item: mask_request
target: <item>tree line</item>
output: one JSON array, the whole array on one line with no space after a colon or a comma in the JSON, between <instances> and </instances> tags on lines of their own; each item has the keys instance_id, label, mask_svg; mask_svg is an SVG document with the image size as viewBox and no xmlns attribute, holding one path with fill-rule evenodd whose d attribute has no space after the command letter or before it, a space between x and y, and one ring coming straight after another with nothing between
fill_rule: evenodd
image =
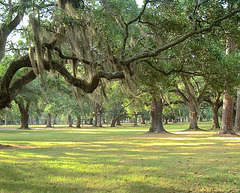
<instances>
[{"instance_id":1,"label":"tree line","mask_svg":"<svg viewBox=\"0 0 240 193\"><path fill-rule=\"evenodd\" d=\"M96 116L96 122L100 127L103 111L107 112L111 116L112 124L127 114L132 114L137 118L144 110L151 115L151 126L148 132L166 132L163 126L163 118L172 117L171 112L176 117L188 113L190 124L188 129L199 130L197 122L203 111L209 109L212 113L213 124L212 128L219 128L219 134L235 134L233 123L234 101L236 108L235 129L239 132L240 105L236 96L239 79L239 1L235 0L227 1L223 0L215 1L182 1L170 0L152 1L146 0L140 9L134 0L123 1L109 0L85 0L80 1L72 0L59 0L57 3L49 0L39 1L20 0L15 2L0 2L1 16L1 26L0 51L1 57L0 108L7 112L6 107L17 106L21 115L22 124L27 123L29 109L35 106L35 113L39 113L44 110L48 113L48 117L62 113L65 109L76 116L78 125L83 113L89 117ZM218 117L219 109L222 105L222 125L220 129ZM15 34L19 36L19 42L11 42L10 34ZM20 24L25 20L29 21L27 25ZM27 128L28 124L21 127Z\"/></svg>"}]
</instances>

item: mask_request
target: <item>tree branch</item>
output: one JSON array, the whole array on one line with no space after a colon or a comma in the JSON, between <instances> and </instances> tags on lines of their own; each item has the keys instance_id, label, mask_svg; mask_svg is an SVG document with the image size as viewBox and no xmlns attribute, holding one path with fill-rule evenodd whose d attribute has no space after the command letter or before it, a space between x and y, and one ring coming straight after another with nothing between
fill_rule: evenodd
<instances>
[{"instance_id":1,"label":"tree branch","mask_svg":"<svg viewBox=\"0 0 240 193\"><path fill-rule=\"evenodd\" d=\"M130 57L130 58L123 61L122 61L125 65L129 65L133 62L138 60L148 58L155 57L160 53L182 42L194 35L199 34L210 31L212 28L222 21L233 16L234 15L238 13L240 13L240 8L237 9L226 15L215 20L208 26L198 30L194 29L190 31L182 36L175 40L174 40L166 45L165 45L150 52L146 52L142 54L136 56Z\"/></svg>"}]
</instances>

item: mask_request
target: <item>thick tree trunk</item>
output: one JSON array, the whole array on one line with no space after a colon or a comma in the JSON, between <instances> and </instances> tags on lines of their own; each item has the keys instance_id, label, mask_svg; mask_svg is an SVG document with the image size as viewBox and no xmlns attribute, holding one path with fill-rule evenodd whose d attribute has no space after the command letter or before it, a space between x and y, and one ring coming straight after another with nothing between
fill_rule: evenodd
<instances>
[{"instance_id":1,"label":"thick tree trunk","mask_svg":"<svg viewBox=\"0 0 240 193\"><path fill-rule=\"evenodd\" d=\"M138 116L138 114L134 114L134 126L138 126L137 122Z\"/></svg>"},{"instance_id":2,"label":"thick tree trunk","mask_svg":"<svg viewBox=\"0 0 240 193\"><path fill-rule=\"evenodd\" d=\"M21 122L20 120L21 126L20 124L20 129L29 129L28 123L29 119L29 117L28 112L27 112L23 110L22 112L21 110Z\"/></svg>"},{"instance_id":3,"label":"thick tree trunk","mask_svg":"<svg viewBox=\"0 0 240 193\"><path fill-rule=\"evenodd\" d=\"M217 106L213 106L211 107L212 111L212 125L211 129L220 129L219 121L218 116L218 111L219 107Z\"/></svg>"},{"instance_id":4,"label":"thick tree trunk","mask_svg":"<svg viewBox=\"0 0 240 193\"><path fill-rule=\"evenodd\" d=\"M236 134L233 129L233 109L234 105L232 96L226 91L224 95L223 102L222 119L222 124L221 128L219 132L219 134L229 134L234 135Z\"/></svg>"},{"instance_id":5,"label":"thick tree trunk","mask_svg":"<svg viewBox=\"0 0 240 193\"><path fill-rule=\"evenodd\" d=\"M240 132L240 88L238 88L237 103L236 111L235 126L235 130L236 132Z\"/></svg>"},{"instance_id":6,"label":"thick tree trunk","mask_svg":"<svg viewBox=\"0 0 240 193\"><path fill-rule=\"evenodd\" d=\"M67 127L73 127L72 123L73 123L72 119L70 114L68 114L68 124L69 126Z\"/></svg>"},{"instance_id":7,"label":"thick tree trunk","mask_svg":"<svg viewBox=\"0 0 240 193\"><path fill-rule=\"evenodd\" d=\"M162 132L166 133L168 132L164 129L162 121L162 114L163 106L162 99L156 100L157 99L153 99L151 110L150 114L152 119L151 124L151 126L148 132L160 133Z\"/></svg>"},{"instance_id":8,"label":"thick tree trunk","mask_svg":"<svg viewBox=\"0 0 240 193\"><path fill-rule=\"evenodd\" d=\"M97 116L97 127L102 127L101 113L98 113Z\"/></svg>"},{"instance_id":9,"label":"thick tree trunk","mask_svg":"<svg viewBox=\"0 0 240 193\"><path fill-rule=\"evenodd\" d=\"M77 122L76 126L77 128L81 128L81 117L77 116Z\"/></svg>"},{"instance_id":10,"label":"thick tree trunk","mask_svg":"<svg viewBox=\"0 0 240 193\"><path fill-rule=\"evenodd\" d=\"M192 104L191 103L188 107L189 111L189 117L190 121L189 130L200 130L199 126L198 128L197 120L198 116L197 118L198 113L197 115L197 110L195 106Z\"/></svg>"},{"instance_id":11,"label":"thick tree trunk","mask_svg":"<svg viewBox=\"0 0 240 193\"><path fill-rule=\"evenodd\" d=\"M141 124L146 124L145 121L144 115L142 113L141 115Z\"/></svg>"},{"instance_id":12,"label":"thick tree trunk","mask_svg":"<svg viewBox=\"0 0 240 193\"><path fill-rule=\"evenodd\" d=\"M51 114L49 113L47 113L47 126L45 127L52 127L51 122Z\"/></svg>"}]
</instances>

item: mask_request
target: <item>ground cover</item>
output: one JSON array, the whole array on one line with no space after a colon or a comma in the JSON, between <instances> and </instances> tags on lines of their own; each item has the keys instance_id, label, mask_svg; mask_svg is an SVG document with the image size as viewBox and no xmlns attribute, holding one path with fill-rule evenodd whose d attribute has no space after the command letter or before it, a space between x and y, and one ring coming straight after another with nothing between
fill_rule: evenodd
<instances>
[{"instance_id":1,"label":"ground cover","mask_svg":"<svg viewBox=\"0 0 240 193\"><path fill-rule=\"evenodd\" d=\"M41 128L29 130L17 130L10 126L7 131L2 125L0 128L0 144L6 145L10 145L14 148L6 148L0 149L0 192L19 192L23 193L28 192L120 192L193 192L240 192L240 137L217 137L213 135L217 131L185 132L181 132L189 126L187 124L174 124L164 125L167 130L174 133L170 135L146 134L149 126L133 127L68 129L63 127L52 129ZM210 129L211 123L199 123L202 129Z\"/></svg>"}]
</instances>

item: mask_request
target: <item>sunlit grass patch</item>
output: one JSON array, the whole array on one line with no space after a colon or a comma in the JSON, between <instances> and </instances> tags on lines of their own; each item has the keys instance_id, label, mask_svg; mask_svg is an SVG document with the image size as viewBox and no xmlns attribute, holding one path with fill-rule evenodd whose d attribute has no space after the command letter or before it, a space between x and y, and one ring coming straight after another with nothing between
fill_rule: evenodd
<instances>
[{"instance_id":1,"label":"sunlit grass patch","mask_svg":"<svg viewBox=\"0 0 240 193\"><path fill-rule=\"evenodd\" d=\"M18 147L14 149L4 149L0 150L0 192L119 192L212 192L239 192L240 182L240 138L236 137L221 138L213 136L214 132L211 131L191 133L182 132L189 124L178 124L176 125L167 125L166 129L175 134L167 135L148 135L144 134L149 129L146 126L133 128L129 127L78 129L72 129L62 128L58 130L51 129L49 130L32 130L24 131L20 130L0 131L0 143L14 145ZM204 123L206 128L210 127L211 123Z\"/></svg>"}]
</instances>

